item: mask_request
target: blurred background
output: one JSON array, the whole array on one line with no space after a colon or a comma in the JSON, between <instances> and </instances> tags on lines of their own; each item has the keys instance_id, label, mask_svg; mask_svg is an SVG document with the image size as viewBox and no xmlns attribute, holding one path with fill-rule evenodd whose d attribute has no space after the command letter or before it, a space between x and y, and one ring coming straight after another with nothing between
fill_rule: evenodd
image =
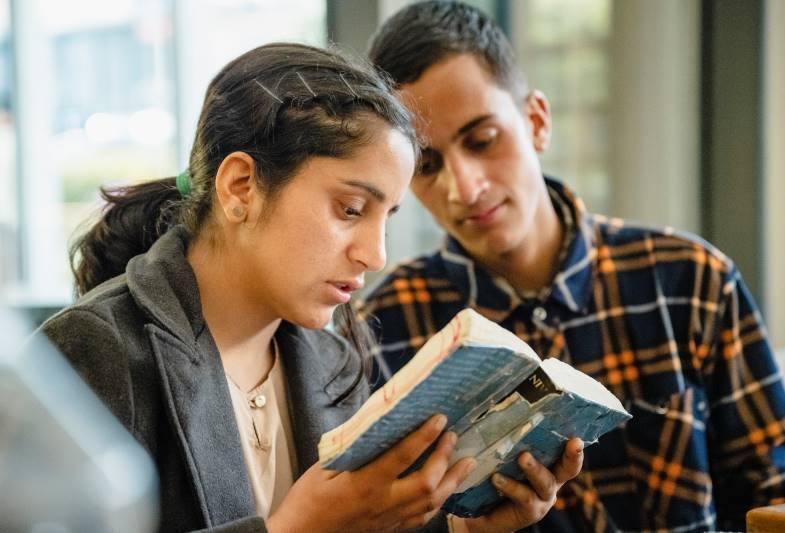
<instances>
[{"instance_id":1,"label":"blurred background","mask_svg":"<svg viewBox=\"0 0 785 533\"><path fill-rule=\"evenodd\" d=\"M555 133L551 148L542 158L544 172L561 178L575 188L593 211L697 232L734 258L760 305L776 350L785 351L785 94L785 0L488 0L471 2L494 16L510 36L531 86L544 90L552 105ZM289 39L322 46L334 41L361 55L377 24L408 1L391 0L0 0L0 303L15 308L35 323L72 301L72 283L66 251L76 232L100 210L97 186L173 176L185 167L207 81L230 59L262 43ZM389 232L389 259L395 261L437 246L443 238L426 213L409 197Z\"/></svg>"}]
</instances>

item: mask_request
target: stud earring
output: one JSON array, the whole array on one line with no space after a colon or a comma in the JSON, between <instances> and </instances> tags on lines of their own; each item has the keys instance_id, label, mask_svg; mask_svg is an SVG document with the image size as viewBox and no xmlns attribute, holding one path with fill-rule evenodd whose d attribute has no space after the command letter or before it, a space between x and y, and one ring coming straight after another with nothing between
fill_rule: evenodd
<instances>
[{"instance_id":1,"label":"stud earring","mask_svg":"<svg viewBox=\"0 0 785 533\"><path fill-rule=\"evenodd\" d=\"M245 215L245 211L243 207L239 206L234 206L231 210L231 211L234 216L239 218L244 216Z\"/></svg>"}]
</instances>

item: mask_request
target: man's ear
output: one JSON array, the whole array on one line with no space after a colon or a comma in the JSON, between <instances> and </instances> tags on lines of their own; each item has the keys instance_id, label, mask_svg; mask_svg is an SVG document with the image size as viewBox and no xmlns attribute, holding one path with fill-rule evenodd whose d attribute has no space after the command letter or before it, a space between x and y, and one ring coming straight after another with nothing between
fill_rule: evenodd
<instances>
[{"instance_id":1,"label":"man's ear","mask_svg":"<svg viewBox=\"0 0 785 533\"><path fill-rule=\"evenodd\" d=\"M549 103L544 93L538 90L532 90L526 97L524 103L524 113L531 125L532 140L535 150L539 153L544 152L548 147L550 142L552 131L552 122Z\"/></svg>"},{"instance_id":2,"label":"man's ear","mask_svg":"<svg viewBox=\"0 0 785 533\"><path fill-rule=\"evenodd\" d=\"M237 151L230 154L223 159L216 174L215 185L218 203L218 212L223 214L228 222L241 223L247 219L253 197L257 190L255 178L255 162L251 156L244 152Z\"/></svg>"}]
</instances>

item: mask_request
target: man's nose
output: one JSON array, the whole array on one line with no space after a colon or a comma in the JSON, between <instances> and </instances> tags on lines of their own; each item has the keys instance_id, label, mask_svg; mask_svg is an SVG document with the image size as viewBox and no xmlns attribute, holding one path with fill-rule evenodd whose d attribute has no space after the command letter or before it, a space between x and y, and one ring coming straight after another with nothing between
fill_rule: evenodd
<instances>
[{"instance_id":1,"label":"man's nose","mask_svg":"<svg viewBox=\"0 0 785 533\"><path fill-rule=\"evenodd\" d=\"M447 159L443 170L444 178L447 182L448 190L448 200L451 202L460 203L466 205L472 205L477 202L482 195L488 188L489 183L484 175L482 166L468 158L459 156L455 156Z\"/></svg>"}]
</instances>

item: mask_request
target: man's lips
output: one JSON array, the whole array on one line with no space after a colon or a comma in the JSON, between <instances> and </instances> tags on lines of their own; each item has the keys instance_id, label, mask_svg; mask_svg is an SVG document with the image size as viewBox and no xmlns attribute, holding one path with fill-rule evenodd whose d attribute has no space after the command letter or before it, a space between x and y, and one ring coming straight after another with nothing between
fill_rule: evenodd
<instances>
[{"instance_id":1,"label":"man's lips","mask_svg":"<svg viewBox=\"0 0 785 533\"><path fill-rule=\"evenodd\" d=\"M461 224L467 223L477 225L483 225L491 222L494 220L500 209L504 205L503 201L488 208L484 208L480 210L476 210L459 220Z\"/></svg>"}]
</instances>

